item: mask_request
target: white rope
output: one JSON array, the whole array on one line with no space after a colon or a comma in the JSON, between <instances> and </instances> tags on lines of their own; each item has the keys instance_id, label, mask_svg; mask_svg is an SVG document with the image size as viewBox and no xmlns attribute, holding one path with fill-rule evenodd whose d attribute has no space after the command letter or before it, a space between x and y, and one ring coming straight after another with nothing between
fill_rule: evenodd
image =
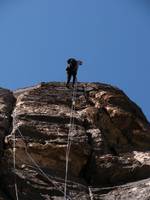
<instances>
[{"instance_id":1,"label":"white rope","mask_svg":"<svg viewBox=\"0 0 150 200\"><path fill-rule=\"evenodd\" d=\"M27 155L32 162L35 166L47 180L53 184L58 190L59 191L64 194L64 200L71 200L71 196L70 198L67 194L67 185L68 173L69 157L71 145L71 134L74 129L74 114L73 116L75 109L76 92L77 90L77 79L76 81L74 89L73 87L72 103L70 117L69 130L67 142L66 159L66 167L65 182L64 191L60 190L56 184L57 182L53 180L49 177L47 175L40 167L33 158L28 152L27 146L25 146L25 151ZM14 170L16 170L16 141L15 134L14 132L13 147L13 156ZM18 190L16 180L16 175L15 177L15 186L16 200L19 200L18 195ZM17 126L16 130L17 129L22 139L25 140L25 139L21 132L19 128ZM14 124L15 122L15 113L14 115Z\"/></svg>"},{"instance_id":2,"label":"white rope","mask_svg":"<svg viewBox=\"0 0 150 200\"><path fill-rule=\"evenodd\" d=\"M51 183L55 186L58 191L60 191L64 196L64 191L60 190L56 184L57 184L57 182L53 180L51 179L53 178L48 177L46 173L44 172L33 158L28 152L28 150L26 146L25 147L25 151L27 155L32 162L35 166L41 173L43 176L44 177ZM21 132L19 128L17 126L17 129L22 139L25 141L25 139ZM67 199L70 200L71 200L71 197L67 196Z\"/></svg>"},{"instance_id":3,"label":"white rope","mask_svg":"<svg viewBox=\"0 0 150 200\"><path fill-rule=\"evenodd\" d=\"M35 166L47 180L53 184L58 191L60 191L64 196L64 191L60 190L56 184L57 182L53 180L51 180L53 179L47 176L47 175L40 167L33 158L28 152L27 146L25 144L25 151L27 155L32 162ZM15 171L16 169L16 155L15 150L16 152L16 142L15 133L13 134L14 133L10 134L14 137L13 140L13 156L14 160L13 158L14 162L13 160L14 166ZM18 195L18 191L16 181L16 174L15 176L15 186L16 200L19 200ZM25 140L25 139L20 130L17 126L16 129L18 130L19 134L23 140L24 142ZM15 120L15 114L13 114L13 118L14 118L13 122L13 126L14 128ZM67 195L68 200L72 200L70 199L72 198Z\"/></svg>"},{"instance_id":4,"label":"white rope","mask_svg":"<svg viewBox=\"0 0 150 200\"><path fill-rule=\"evenodd\" d=\"M73 132L74 128L74 120L75 104L76 97L77 85L77 81L76 79L75 85L73 89L72 102L70 117L69 129L67 141L66 156L66 162L65 175L65 179L64 194L64 200L67 200L67 184L68 174L69 158L70 151L71 145L71 133Z\"/></svg>"},{"instance_id":5,"label":"white rope","mask_svg":"<svg viewBox=\"0 0 150 200\"><path fill-rule=\"evenodd\" d=\"M19 200L18 193L18 188L16 178L16 139L15 134L14 132L13 139L13 161L14 175L14 183L15 181L14 185L15 189L16 200ZM14 128L14 123L13 126Z\"/></svg>"},{"instance_id":6,"label":"white rope","mask_svg":"<svg viewBox=\"0 0 150 200\"><path fill-rule=\"evenodd\" d=\"M92 192L90 187L87 188L89 188L89 192L90 200L94 200Z\"/></svg>"}]
</instances>

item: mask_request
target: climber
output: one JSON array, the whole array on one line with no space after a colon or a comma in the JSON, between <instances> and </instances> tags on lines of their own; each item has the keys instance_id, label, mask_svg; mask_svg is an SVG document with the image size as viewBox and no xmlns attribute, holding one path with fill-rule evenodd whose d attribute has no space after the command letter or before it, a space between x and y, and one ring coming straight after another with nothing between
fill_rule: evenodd
<instances>
[{"instance_id":1,"label":"climber","mask_svg":"<svg viewBox=\"0 0 150 200\"><path fill-rule=\"evenodd\" d=\"M67 66L66 70L67 74L67 80L66 87L69 87L69 82L70 84L71 77L73 77L73 82L72 84L73 88L76 80L76 78L79 64L80 65L82 65L82 61L74 59L75 58L69 58L67 61Z\"/></svg>"}]
</instances>

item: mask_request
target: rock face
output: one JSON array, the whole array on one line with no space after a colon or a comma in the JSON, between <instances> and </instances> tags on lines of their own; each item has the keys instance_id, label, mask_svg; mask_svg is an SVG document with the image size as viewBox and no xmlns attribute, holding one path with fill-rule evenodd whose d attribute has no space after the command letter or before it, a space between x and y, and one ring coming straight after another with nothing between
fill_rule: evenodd
<instances>
[{"instance_id":1,"label":"rock face","mask_svg":"<svg viewBox=\"0 0 150 200\"><path fill-rule=\"evenodd\" d=\"M61 200L65 199L82 200L95 200L102 199L106 200L121 199L133 199L148 200L150 196L150 125L139 107L133 102L119 89L106 84L94 83L79 83L76 90L66 88L64 83L42 83L37 86L12 92L4 89L0 89L0 150L1 154L0 187L0 200L13 200L17 199L26 200Z\"/></svg>"}]
</instances>

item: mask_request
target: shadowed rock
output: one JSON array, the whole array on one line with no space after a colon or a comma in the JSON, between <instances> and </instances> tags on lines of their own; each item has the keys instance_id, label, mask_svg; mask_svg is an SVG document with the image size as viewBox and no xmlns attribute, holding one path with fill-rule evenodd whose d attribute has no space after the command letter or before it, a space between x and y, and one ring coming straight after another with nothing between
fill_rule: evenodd
<instances>
[{"instance_id":1,"label":"shadowed rock","mask_svg":"<svg viewBox=\"0 0 150 200\"><path fill-rule=\"evenodd\" d=\"M77 88L75 102L75 112L71 113L72 97L72 89L67 89L64 83L44 83L30 88L21 89L12 93L5 89L0 90L0 107L3 114L8 119L3 118L1 143L3 143L4 136L8 135L5 139L6 143L5 150L2 144L1 148L4 152L1 164L1 191L6 194L8 199L16 199L14 187L15 179L18 187L18 192L20 200L38 199L36 200L64 199L64 182L66 166L66 153L70 120L72 113L74 117L74 125L71 134L71 145L69 157L67 191L67 199L79 199L84 200L91 199L145 199L149 197L150 183L149 185L150 163L150 125L139 107L133 102L119 89L106 84L94 83L79 83ZM14 135L16 138L15 143L16 147L15 151L16 159L16 170L13 166L13 155ZM140 191L144 191L140 197L139 193ZM139 181L145 179L143 183ZM16 97L16 104L14 104Z\"/></svg>"}]
</instances>

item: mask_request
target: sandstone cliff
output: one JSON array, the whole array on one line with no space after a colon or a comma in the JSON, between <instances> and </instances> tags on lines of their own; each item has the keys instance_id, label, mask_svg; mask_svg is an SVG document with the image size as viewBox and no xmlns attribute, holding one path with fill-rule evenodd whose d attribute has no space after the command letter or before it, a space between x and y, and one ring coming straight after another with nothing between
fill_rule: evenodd
<instances>
[{"instance_id":1,"label":"sandstone cliff","mask_svg":"<svg viewBox=\"0 0 150 200\"><path fill-rule=\"evenodd\" d=\"M117 199L146 200L150 199L150 125L139 107L133 102L119 89L106 84L94 83L79 83L76 94L75 109L73 116L74 128L71 134L71 146L70 150L68 168L67 195L66 199L81 200L110 200ZM67 89L64 83L43 83L34 87L18 90L14 92L0 88L0 156L1 160L0 171L0 200L17 200L15 192L15 183L18 191L18 200L64 200L64 184L66 164L66 152L68 137L68 132L70 128L70 123L72 99L72 89Z\"/></svg>"}]
</instances>

